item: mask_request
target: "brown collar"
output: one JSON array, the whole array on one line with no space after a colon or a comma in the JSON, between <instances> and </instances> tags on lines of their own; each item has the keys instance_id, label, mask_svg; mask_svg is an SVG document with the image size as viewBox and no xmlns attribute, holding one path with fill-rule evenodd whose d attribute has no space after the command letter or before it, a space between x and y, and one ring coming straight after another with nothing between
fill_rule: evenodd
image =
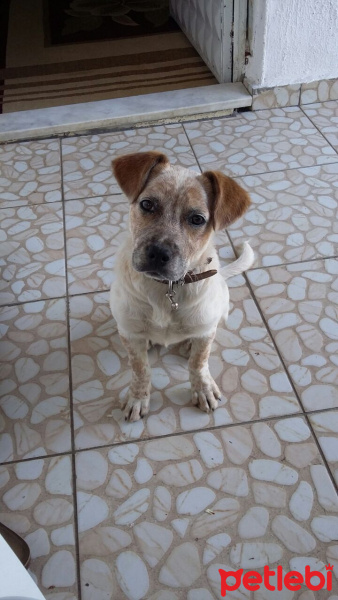
<instances>
[{"instance_id":1,"label":"brown collar","mask_svg":"<svg viewBox=\"0 0 338 600\"><path fill-rule=\"evenodd\" d=\"M216 274L217 274L217 270L211 270L204 272L196 274L195 274L191 271L188 272L185 276L185 277L177 281L171 283L179 285L187 284L199 281L210 277ZM164 284L168 285L169 281L167 280L155 280L157 281Z\"/></svg>"}]
</instances>

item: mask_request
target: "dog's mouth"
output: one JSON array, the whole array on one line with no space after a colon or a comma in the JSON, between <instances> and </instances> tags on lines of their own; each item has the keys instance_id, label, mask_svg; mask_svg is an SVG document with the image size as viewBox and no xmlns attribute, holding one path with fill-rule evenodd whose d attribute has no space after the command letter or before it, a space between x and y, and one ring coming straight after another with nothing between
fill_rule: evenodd
<instances>
[{"instance_id":1,"label":"dog's mouth","mask_svg":"<svg viewBox=\"0 0 338 600\"><path fill-rule=\"evenodd\" d=\"M159 281L178 281L184 277L185 273L182 273L182 275L178 277L176 276L167 277L169 276L162 273L154 271L143 271L144 275L149 278L152 279Z\"/></svg>"},{"instance_id":2,"label":"dog's mouth","mask_svg":"<svg viewBox=\"0 0 338 600\"><path fill-rule=\"evenodd\" d=\"M147 277L152 279L165 280L168 278L164 276L160 273L155 271L145 271L144 274Z\"/></svg>"}]
</instances>

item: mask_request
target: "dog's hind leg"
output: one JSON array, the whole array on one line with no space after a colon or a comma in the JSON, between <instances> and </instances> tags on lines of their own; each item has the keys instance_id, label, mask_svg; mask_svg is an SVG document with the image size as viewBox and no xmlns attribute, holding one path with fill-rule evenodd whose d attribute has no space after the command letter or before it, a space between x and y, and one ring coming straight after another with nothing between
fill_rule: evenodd
<instances>
[{"instance_id":1,"label":"dog's hind leg","mask_svg":"<svg viewBox=\"0 0 338 600\"><path fill-rule=\"evenodd\" d=\"M132 372L132 378L127 399L123 407L126 421L137 421L149 412L151 377L147 351L148 349L148 341L145 339L128 339L120 335L120 339L127 351Z\"/></svg>"},{"instance_id":2,"label":"dog's hind leg","mask_svg":"<svg viewBox=\"0 0 338 600\"><path fill-rule=\"evenodd\" d=\"M199 338L193 338L192 343L189 361L189 368L192 393L192 403L207 413L217 408L221 394L216 384L210 374L208 362L210 352L215 333L214 331L209 337Z\"/></svg>"}]
</instances>

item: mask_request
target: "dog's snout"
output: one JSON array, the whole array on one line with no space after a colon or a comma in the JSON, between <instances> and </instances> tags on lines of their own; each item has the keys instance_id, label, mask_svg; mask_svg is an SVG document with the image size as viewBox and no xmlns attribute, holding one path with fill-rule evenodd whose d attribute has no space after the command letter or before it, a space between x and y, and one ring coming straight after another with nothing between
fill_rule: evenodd
<instances>
[{"instance_id":1,"label":"dog's snout","mask_svg":"<svg viewBox=\"0 0 338 600\"><path fill-rule=\"evenodd\" d=\"M138 272L144 272L149 276L155 278L172 280L175 281L181 278L184 271L184 264L176 242L172 240L166 239L161 241L152 239L146 240L134 249L132 258L133 266Z\"/></svg>"},{"instance_id":2,"label":"dog's snout","mask_svg":"<svg viewBox=\"0 0 338 600\"><path fill-rule=\"evenodd\" d=\"M162 267L169 262L172 256L172 252L170 248L166 246L157 244L152 244L148 246L146 254L148 261L153 267Z\"/></svg>"}]
</instances>

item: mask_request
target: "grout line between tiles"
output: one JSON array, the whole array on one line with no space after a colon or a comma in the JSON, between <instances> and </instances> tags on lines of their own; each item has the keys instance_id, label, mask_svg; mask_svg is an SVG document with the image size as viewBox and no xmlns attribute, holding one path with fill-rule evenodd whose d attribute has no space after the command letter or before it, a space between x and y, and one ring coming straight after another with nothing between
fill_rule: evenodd
<instances>
[{"instance_id":1,"label":"grout line between tiles","mask_svg":"<svg viewBox=\"0 0 338 600\"><path fill-rule=\"evenodd\" d=\"M311 262L330 260L334 260L338 259L338 254L334 254L336 255L328 256L316 257L311 259L307 259L303 261L288 262L275 264L276 265L263 265L248 269L247 273L248 272L265 269L269 269L277 267L291 266L301 264L305 264ZM29 304L43 301L58 300L63 298L67 300L67 294L62 296L54 297L49 297L31 300L24 300L20 302L16 302L10 303L0 304L0 309L5 307L14 306L20 306L24 304ZM75 293L68 293L68 297L69 299L74 297L95 294L106 293L110 291L110 286L105 289L100 289L92 291L79 292ZM231 246L235 254L235 257L238 258L238 254L236 250L237 247L232 240L228 231L226 231ZM67 270L67 263L66 268Z\"/></svg>"},{"instance_id":2,"label":"grout line between tiles","mask_svg":"<svg viewBox=\"0 0 338 600\"><path fill-rule=\"evenodd\" d=\"M283 419L300 418L330 412L338 412L338 406L336 407L324 408L308 411L304 413L300 412L295 412L283 415L271 415L267 417L258 418L247 421L241 421L225 424L184 431L179 431L167 434L156 436L143 437L138 439L131 439L120 441L116 443L112 443L94 446L90 446L86 448L75 448L74 451L69 451L62 453L58 453L46 455L39 455L32 457L14 460L0 463L0 466L8 466L32 461L42 459L49 459L61 456L70 456L87 451L98 450L107 448L111 449L130 444L138 444L156 440L195 434L196 433L211 431L219 431L223 429L245 426L250 426L257 423L285 420ZM314 437L317 435L313 430Z\"/></svg>"},{"instance_id":3,"label":"grout line between tiles","mask_svg":"<svg viewBox=\"0 0 338 600\"><path fill-rule=\"evenodd\" d=\"M247 177L254 177L263 175L267 175L277 173L283 173L286 171L291 171L309 169L316 168L314 167L322 168L330 165L337 164L338 160L335 160L330 162L308 166L288 167L284 169L272 170L256 173L249 173L242 175L228 175L234 179L243 179Z\"/></svg>"},{"instance_id":4,"label":"grout line between tiles","mask_svg":"<svg viewBox=\"0 0 338 600\"><path fill-rule=\"evenodd\" d=\"M303 167L305 166L291 167L287 167L284 169L273 170L269 170L261 172L253 173L247 173L243 175L226 175L234 179L242 179L246 177L254 177L263 175L267 175L275 173L282 173L286 171L291 171L300 170L308 168L312 168L317 167L321 168L333 164L337 164L338 160L334 160L329 162Z\"/></svg>"},{"instance_id":5,"label":"grout line between tiles","mask_svg":"<svg viewBox=\"0 0 338 600\"><path fill-rule=\"evenodd\" d=\"M255 173L247 173L243 175L228 174L226 175L236 180L240 180L246 177L254 177L263 175L267 175L275 173L282 173L286 171L302 170L308 168L319 167L319 168L338 163L338 156L337 161L304 167L299 166L297 167L286 167L285 169L271 170ZM68 202L78 200L83 201L95 198L124 195L120 192L112 192L93 195L70 198L64 198L64 183L62 175L61 188L63 202ZM0 206L0 211L5 209L14 208L25 208L33 206L52 205L60 201L59 199L51 202L16 204L5 206ZM197 164L202 173L204 169L201 166L192 145L185 129L184 131ZM188 168L192 169L192 165Z\"/></svg>"},{"instance_id":6,"label":"grout line between tiles","mask_svg":"<svg viewBox=\"0 0 338 600\"><path fill-rule=\"evenodd\" d=\"M97 198L113 196L123 196L121 197L125 199L125 195L121 192L111 192L107 193L97 194L96 195L80 197L72 198L64 198L65 203L73 201L81 200L85 200ZM122 198L121 201L123 201Z\"/></svg>"},{"instance_id":7,"label":"grout line between tiles","mask_svg":"<svg viewBox=\"0 0 338 600\"><path fill-rule=\"evenodd\" d=\"M286 167L285 169L273 170L272 171L268 170L263 172L257 173L247 173L243 175L234 175L228 174L228 176L234 179L241 179L245 177L252 176L257 176L261 175L274 173L278 173L290 170L295 170L307 168L312 168L310 167L303 167L299 166L297 167ZM197 157L187 131L185 127L185 123L181 123L190 146L201 172L206 169L203 169ZM325 137L325 139L333 149L337 155L338 153L332 145L326 138L319 130L312 121L311 122L315 127L322 137ZM333 161L329 163L325 163L318 165L313 165L311 166L323 167L329 164L336 164L337 161ZM298 108L302 111L305 116L311 120L310 117L308 117L300 106ZM260 109L263 110L268 110L266 109ZM260 112L258 111L252 111L255 112ZM212 120L211 118L207 120Z\"/></svg>"},{"instance_id":8,"label":"grout line between tiles","mask_svg":"<svg viewBox=\"0 0 338 600\"><path fill-rule=\"evenodd\" d=\"M179 431L158 436L150 436L137 439L131 439L112 444L95 446L88 448L75 449L76 454L90 450L94 450L106 448L114 448L123 445L142 443L157 440L176 437L196 434L197 433L213 431L218 431L225 429L249 425L249 426L258 423L297 417L303 417L304 415L299 412L296 412L285 415L279 415L262 418L253 419L249 421L243 421L232 423L217 425L184 431Z\"/></svg>"},{"instance_id":9,"label":"grout line between tiles","mask_svg":"<svg viewBox=\"0 0 338 600\"><path fill-rule=\"evenodd\" d=\"M249 280L246 273L243 273L244 277L252 298L261 317L265 326L274 346L276 352L280 360L288 379L294 393L300 405L302 411L305 415L305 410L299 396L292 379L285 364L284 360L275 341L271 331L263 313L257 300Z\"/></svg>"},{"instance_id":10,"label":"grout line between tiles","mask_svg":"<svg viewBox=\"0 0 338 600\"><path fill-rule=\"evenodd\" d=\"M248 272L251 272L256 270L267 269L276 268L274 267L290 266L300 264L304 264L310 262L323 261L327 260L336 259L338 258L338 254L334 254L336 255L328 256L321 256L310 259L302 260L293 262L277 263L279 264L269 265L264 265L255 267L248 269L247 273Z\"/></svg>"},{"instance_id":11,"label":"grout line between tiles","mask_svg":"<svg viewBox=\"0 0 338 600\"><path fill-rule=\"evenodd\" d=\"M45 302L53 300L66 299L66 295L62 295L64 296L42 298L31 300L24 300L20 302L7 303L0 305L0 308L17 306L21 306L24 304L31 304L39 302Z\"/></svg>"},{"instance_id":12,"label":"grout line between tiles","mask_svg":"<svg viewBox=\"0 0 338 600\"><path fill-rule=\"evenodd\" d=\"M24 463L36 460L43 459L49 459L58 457L67 456L72 454L72 450L68 450L68 451L57 453L38 455L27 458L23 458L15 459L10 461L0 462L0 466L14 465L20 463Z\"/></svg>"},{"instance_id":13,"label":"grout line between tiles","mask_svg":"<svg viewBox=\"0 0 338 600\"><path fill-rule=\"evenodd\" d=\"M243 175L226 175L234 179L242 179L246 177L254 177L263 175L267 175L275 173L282 173L286 171L292 171L304 169L309 168L319 167L320 168L333 164L337 164L338 160L333 160L335 161L332 161L320 164L317 164L305 167L301 166L295 167L286 167L285 169L273 170L269 170L261 172L253 173L247 173Z\"/></svg>"},{"instance_id":14,"label":"grout line between tiles","mask_svg":"<svg viewBox=\"0 0 338 600\"><path fill-rule=\"evenodd\" d=\"M31 300L24 300L20 302L7 303L0 305L0 309L5 307L20 306L24 304L30 304L45 301L45 302L53 300L66 299L70 299L75 297L88 295L105 293L109 292L109 286L105 289L100 289L92 291L79 292L75 293L68 293L68 297L66 295L55 297L49 297ZM254 268L249 269L248 272L251 272L256 270L269 269L276 267L289 266L300 264L305 264L309 262L323 261L328 260L334 260L338 259L338 254L331 256L323 257L319 257L311 259L307 259L303 261L299 261L286 263L279 263L275 265L258 266ZM238 254L236 250L236 247L233 242L232 242L228 232L226 232L230 241L231 246L235 254L236 258L238 258Z\"/></svg>"},{"instance_id":15,"label":"grout line between tiles","mask_svg":"<svg viewBox=\"0 0 338 600\"><path fill-rule=\"evenodd\" d=\"M305 169L317 167L321 168L329 165L338 164L338 151L335 150L331 144L330 144L337 154L337 160L332 161L325 163L308 166L287 167L284 169L270 170L254 173L247 173L243 175L225 174L233 179L238 180L244 179L246 177L254 177L263 175L267 175L275 173L282 173L286 171L304 170ZM77 200L86 200L94 198L123 195L121 192L110 192L100 194L70 198L65 198L63 195L63 202L67 202ZM33 206L47 205L52 205L61 200L56 200L51 202L33 203L11 206L0 206L0 210L11 208L23 208ZM183 128L193 154L201 173L206 170L211 170L206 165L204 169L200 164L186 131L184 127ZM62 175L61 188L62 195L64 186L63 177ZM176 124L184 126L182 125L184 124L178 123ZM319 130L317 131L324 137ZM194 168L191 165L189 169Z\"/></svg>"},{"instance_id":16,"label":"grout line between tiles","mask_svg":"<svg viewBox=\"0 0 338 600\"><path fill-rule=\"evenodd\" d=\"M310 116L306 114L305 110L301 106L299 107L303 113L311 122L318 132L325 140L331 147L338 156L338 152L336 149L326 137L325 135L318 127L314 122Z\"/></svg>"},{"instance_id":17,"label":"grout line between tiles","mask_svg":"<svg viewBox=\"0 0 338 600\"><path fill-rule=\"evenodd\" d=\"M196 162L201 172L202 173L203 173L203 169L202 168L195 152L192 144L189 137L184 123L181 124L184 131L186 137L190 146L192 152L194 156Z\"/></svg>"},{"instance_id":18,"label":"grout line between tiles","mask_svg":"<svg viewBox=\"0 0 338 600\"><path fill-rule=\"evenodd\" d=\"M64 247L65 269L66 293L66 318L67 334L68 356L68 370L69 392L70 414L71 442L71 458L72 468L73 490L74 524L76 562L77 582L78 600L81 600L80 558L79 545L79 534L78 521L77 498L76 471L75 458L74 423L73 400L72 372L71 367L71 350L70 327L70 310L69 303L68 280L67 257L66 232L66 220L63 184L61 190L62 195L63 225ZM60 157L61 181L63 181L62 147L60 138L59 142L60 146Z\"/></svg>"},{"instance_id":19,"label":"grout line between tiles","mask_svg":"<svg viewBox=\"0 0 338 600\"><path fill-rule=\"evenodd\" d=\"M305 413L305 411L296 389L287 369L278 347L275 341L269 326L262 311L254 293L253 289L246 272L243 272L243 276L252 298L260 315L266 329L271 339L277 354L281 363L286 374L293 391L297 399L303 413ZM236 256L238 255L234 246L228 233L227 233L230 243Z\"/></svg>"},{"instance_id":20,"label":"grout line between tiles","mask_svg":"<svg viewBox=\"0 0 338 600\"><path fill-rule=\"evenodd\" d=\"M315 432L311 422L307 414L305 412L305 419L314 439L317 447L322 459L325 466L329 474L329 476L338 495L338 485L335 480L329 464L321 447L317 438L317 436Z\"/></svg>"},{"instance_id":21,"label":"grout line between tiles","mask_svg":"<svg viewBox=\"0 0 338 600\"><path fill-rule=\"evenodd\" d=\"M98 194L90 196L71 198L64 198L63 183L63 176L62 178L61 185L61 189L62 199L53 201L45 202L47 201L41 202L32 202L24 204L17 204L13 205L18 201L14 201L12 205L4 206L0 206L0 211L12 208L16 209L17 208L28 208L36 206L52 206L57 203L66 202L76 201L78 200L82 201L97 198L113 196L125 196L120 192L111 192L104 194Z\"/></svg>"}]
</instances>

